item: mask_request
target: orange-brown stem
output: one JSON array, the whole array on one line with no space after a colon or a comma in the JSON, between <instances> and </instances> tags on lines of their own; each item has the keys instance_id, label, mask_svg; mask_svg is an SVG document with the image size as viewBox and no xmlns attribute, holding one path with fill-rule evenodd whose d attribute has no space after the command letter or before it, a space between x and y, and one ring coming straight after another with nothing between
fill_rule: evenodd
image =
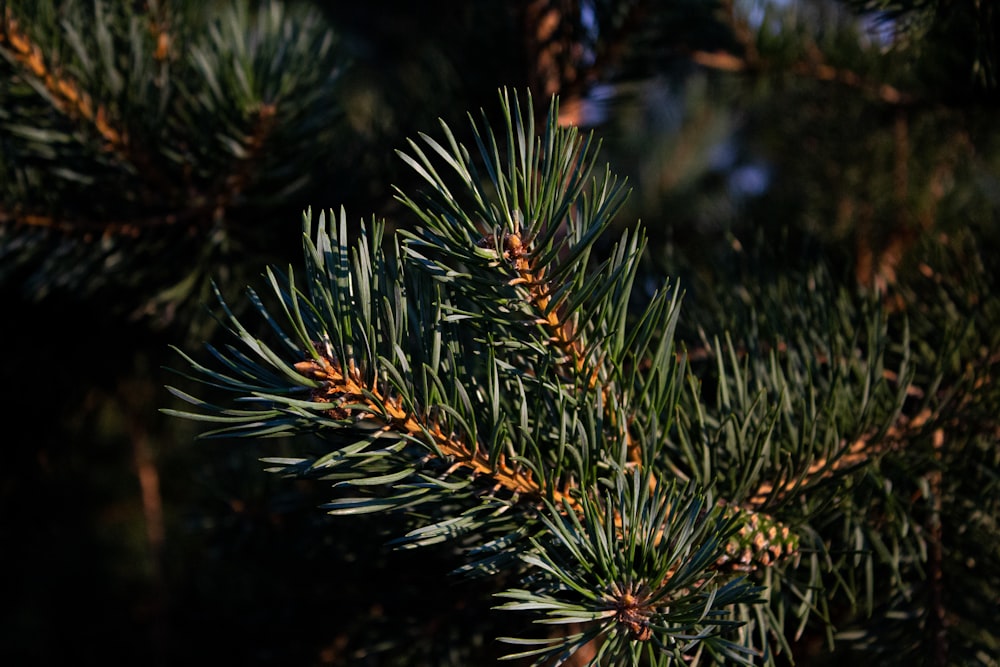
<instances>
[{"instance_id":1,"label":"orange-brown stem","mask_svg":"<svg viewBox=\"0 0 1000 667\"><path fill-rule=\"evenodd\" d=\"M359 420L375 420L381 423L382 430L400 433L419 440L426 440L429 435L436 449L457 465L471 470L473 474L487 477L506 490L529 498L542 498L547 492L530 472L509 464L502 456L494 462L483 450L441 430L440 426L432 421L421 418L405 410L398 399L385 395L376 387L365 387L356 368L351 364L345 374L340 364L324 358L295 363L295 368L305 376L322 382L314 397L334 404L330 411L335 417L343 418L352 416ZM551 489L552 500L558 505L567 501L572 508L579 509L579 502L558 489ZM369 410L353 415L350 408L338 407L344 404L364 404Z\"/></svg>"},{"instance_id":2,"label":"orange-brown stem","mask_svg":"<svg viewBox=\"0 0 1000 667\"><path fill-rule=\"evenodd\" d=\"M578 332L570 319L563 320L560 304L552 304L550 292L546 287L544 268L540 269L533 266L528 257L527 249L524 245L519 233L516 231L505 236L503 253L506 258L511 261L518 275L510 284L524 285L528 291L529 301L536 307L540 314L538 322L550 331L550 340L570 357L575 372L579 375L587 370L586 352L578 336ZM627 442L628 460L637 465L641 463L641 451L637 443L631 438L627 428L621 428L622 433ZM599 367L589 369L588 385L593 388L599 383ZM607 386L601 385L604 406L610 406ZM609 412L609 423L614 427L618 426L616 416Z\"/></svg>"},{"instance_id":3,"label":"orange-brown stem","mask_svg":"<svg viewBox=\"0 0 1000 667\"><path fill-rule=\"evenodd\" d=\"M748 508L761 508L772 494L780 500L796 490L833 476L838 473L866 463L879 454L899 446L912 433L923 426L933 415L928 408L911 418L902 414L886 432L879 442L874 442L875 433L859 438L846 447L846 451L833 461L823 458L812 463L801 480L790 480L776 486L773 481L766 481L758 487L756 493L745 503Z\"/></svg>"}]
</instances>

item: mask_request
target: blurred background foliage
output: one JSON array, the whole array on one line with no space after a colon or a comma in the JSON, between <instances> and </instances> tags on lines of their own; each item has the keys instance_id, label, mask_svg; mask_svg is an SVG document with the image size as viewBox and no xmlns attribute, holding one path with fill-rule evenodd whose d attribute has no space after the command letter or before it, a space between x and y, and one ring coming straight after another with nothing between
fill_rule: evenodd
<instances>
[{"instance_id":1,"label":"blurred background foliage","mask_svg":"<svg viewBox=\"0 0 1000 667\"><path fill-rule=\"evenodd\" d=\"M564 121L594 129L604 141L603 155L634 189L620 224L642 220L652 238L648 272L678 276L689 291L681 324L693 348L706 332L733 326L717 314L752 308L762 287L822 259L838 284L880 291L888 308L907 311L913 336L935 350L964 323L987 377L998 361L996 290L1000 184L1000 132L998 128L1000 8L975 0L554 0L411 2L112 0L8 0L0 4L0 278L5 463L0 474L3 587L0 658L4 664L466 665L487 663L499 650L489 635L507 620L475 604L479 584L455 581L427 596L425 580L440 579L456 564L446 552L395 553L382 546L393 526L326 517L317 508L325 490L268 477L257 460L307 443L196 442L195 426L158 413L171 402L162 385L184 381L162 369L178 361L167 346L214 340L212 281L230 298L257 281L266 264L298 265L302 210L345 206L351 219L383 215L391 225L407 225L391 189L415 185L394 152L416 133L435 131L438 117L461 129L467 111L494 113L500 86L560 96ZM996 426L997 390L981 383L973 393L983 433ZM955 479L973 505L994 480ZM954 574L958 586L996 586L996 579L971 571ZM822 664L809 633L796 646L802 664ZM970 535L995 541L997 531L972 525Z\"/></svg>"}]
</instances>

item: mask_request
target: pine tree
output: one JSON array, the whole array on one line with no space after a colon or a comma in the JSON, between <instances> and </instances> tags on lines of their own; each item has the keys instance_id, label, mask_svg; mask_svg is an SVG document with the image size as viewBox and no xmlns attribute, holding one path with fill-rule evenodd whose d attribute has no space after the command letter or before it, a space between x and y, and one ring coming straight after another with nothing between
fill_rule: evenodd
<instances>
[{"instance_id":1,"label":"pine tree","mask_svg":"<svg viewBox=\"0 0 1000 667\"><path fill-rule=\"evenodd\" d=\"M940 2L684 2L537 0L491 5L475 3L175 2L9 2L0 6L0 270L10 326L2 327L6 350L45 348L46 354L9 354L10 423L23 426L2 484L10 534L85 535L86 511L107 517L108 439L91 422L131 443L124 476L138 475L148 556L134 548L97 567L55 538L27 538L14 552L26 582L15 581L8 645L54 658L53 645L30 642L24 629L62 606L83 611L64 633L86 647L101 616L85 604L130 585L88 572L147 568L156 590L133 608L156 620L155 639L127 659L188 661L210 635L238 638L209 648L211 659L284 664L477 664L505 654L519 664L789 663L997 664L1000 590L997 361L996 74L1000 12L976 0ZM160 363L178 368L169 414L206 421L218 447L187 449L189 421L152 417ZM41 576L33 548L68 554ZM164 360L163 338L176 343L187 366ZM197 609L210 596L232 627ZM272 480L260 482L254 452L263 452ZM206 510L199 493L224 498L224 510ZM220 303L217 320L200 315L202 302Z\"/></svg>"}]
</instances>

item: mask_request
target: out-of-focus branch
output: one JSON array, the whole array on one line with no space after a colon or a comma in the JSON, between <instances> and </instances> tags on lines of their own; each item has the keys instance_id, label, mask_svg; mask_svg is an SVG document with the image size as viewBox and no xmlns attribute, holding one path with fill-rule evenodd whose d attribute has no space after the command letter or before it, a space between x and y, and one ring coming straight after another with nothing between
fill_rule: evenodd
<instances>
[{"instance_id":1,"label":"out-of-focus branch","mask_svg":"<svg viewBox=\"0 0 1000 667\"><path fill-rule=\"evenodd\" d=\"M7 224L46 229L66 233L82 233L87 240L96 236L115 236L136 238L147 229L182 225L186 222L192 228L197 226L196 221L210 216L216 208L216 204L196 204L189 208L173 213L116 221L91 220L66 218L0 209L0 224Z\"/></svg>"},{"instance_id":2,"label":"out-of-focus branch","mask_svg":"<svg viewBox=\"0 0 1000 667\"><path fill-rule=\"evenodd\" d=\"M760 485L754 494L745 502L746 506L755 510L762 508L772 497L780 501L789 495L840 473L865 464L876 457L888 451L900 448L934 416L930 409L925 409L913 417L900 415L895 422L881 437L875 432L867 434L846 445L837 456L831 459L823 458L814 461L800 477L782 482L766 481Z\"/></svg>"},{"instance_id":3,"label":"out-of-focus branch","mask_svg":"<svg viewBox=\"0 0 1000 667\"><path fill-rule=\"evenodd\" d=\"M91 123L104 142L104 149L124 156L128 153L128 133L116 124L105 107L94 103L91 97L73 79L47 65L41 49L20 27L19 23L8 7L0 17L0 48L8 52L13 60L19 64L42 85L54 108L68 117L80 117Z\"/></svg>"},{"instance_id":4,"label":"out-of-focus branch","mask_svg":"<svg viewBox=\"0 0 1000 667\"><path fill-rule=\"evenodd\" d=\"M252 129L243 144L245 154L237 160L232 171L225 179L221 188L215 197L217 217L221 217L229 206L236 201L245 189L252 181L266 145L272 134L276 123L277 109L274 104L263 104L255 111Z\"/></svg>"},{"instance_id":5,"label":"out-of-focus branch","mask_svg":"<svg viewBox=\"0 0 1000 667\"><path fill-rule=\"evenodd\" d=\"M93 220L41 214L25 211L0 209L0 224L10 224L45 229L67 233L81 233L88 239L96 235L107 236L137 237L143 232L150 229L183 225L193 229L199 228L223 217L226 209L230 207L252 181L266 143L274 129L276 112L274 105L262 105L257 112L253 129L244 143L246 154L236 161L232 172L226 177L214 195L190 195L183 207L177 206L173 212L121 220Z\"/></svg>"},{"instance_id":6,"label":"out-of-focus branch","mask_svg":"<svg viewBox=\"0 0 1000 667\"><path fill-rule=\"evenodd\" d=\"M821 61L799 61L787 67L787 71L798 76L819 81L835 83L864 92L888 104L899 105L911 103L915 100L914 96L888 84L871 81L851 70L834 67ZM781 66L774 65L761 58L751 59L723 51L695 51L690 54L690 59L695 63L706 68L730 72L739 72L762 73L766 71L778 71Z\"/></svg>"}]
</instances>

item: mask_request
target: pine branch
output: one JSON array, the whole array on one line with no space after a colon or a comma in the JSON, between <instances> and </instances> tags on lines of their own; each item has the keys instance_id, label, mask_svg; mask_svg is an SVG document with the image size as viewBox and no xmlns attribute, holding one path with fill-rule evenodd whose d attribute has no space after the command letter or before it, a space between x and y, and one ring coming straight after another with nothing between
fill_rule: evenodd
<instances>
[{"instance_id":1,"label":"pine branch","mask_svg":"<svg viewBox=\"0 0 1000 667\"><path fill-rule=\"evenodd\" d=\"M911 418L901 413L887 430L877 429L841 448L834 459L820 458L811 463L806 470L794 479L778 484L772 481L764 481L744 504L753 509L760 508L771 502L781 502L787 499L789 495L866 465L886 453L905 446L924 426L932 417L930 409L925 409Z\"/></svg>"},{"instance_id":2,"label":"pine branch","mask_svg":"<svg viewBox=\"0 0 1000 667\"><path fill-rule=\"evenodd\" d=\"M299 4L271 0L254 9L243 3L200 5L193 3L48 4L11 3L0 12L0 53L5 57L0 93L9 102L1 113L8 170L0 197L0 253L12 261L0 271L0 279L16 276L34 297L71 285L76 295L109 291L107 302L123 305L130 315L156 316L156 325L172 322L194 294L209 294L209 274L224 264L224 275L239 276L248 251L271 253L258 244L266 230L251 220L235 225L235 213L261 217L324 173L323 155L315 148L338 132L342 110L336 95L342 66L337 37L318 11ZM53 259L57 255L73 265L74 277ZM185 260L169 259L176 252Z\"/></svg>"},{"instance_id":3,"label":"pine branch","mask_svg":"<svg viewBox=\"0 0 1000 667\"><path fill-rule=\"evenodd\" d=\"M721 51L710 52L702 51L695 51L690 54L691 61L703 67L726 72L745 72L753 74L764 74L787 71L803 78L825 83L834 83L863 92L890 105L911 105L917 100L915 96L889 84L872 81L849 69L835 67L815 59L799 61L790 65L780 64L772 64L762 59L756 60Z\"/></svg>"},{"instance_id":4,"label":"pine branch","mask_svg":"<svg viewBox=\"0 0 1000 667\"><path fill-rule=\"evenodd\" d=\"M209 216L219 208L216 203L206 203L177 212L125 220L94 220L35 214L16 210L10 211L0 210L0 224L48 229L66 233L82 233L85 240L91 240L96 236L104 238L113 237L137 238L145 231L162 227L187 226L193 229L203 225L204 217Z\"/></svg>"},{"instance_id":5,"label":"pine branch","mask_svg":"<svg viewBox=\"0 0 1000 667\"><path fill-rule=\"evenodd\" d=\"M340 362L321 357L317 360L298 361L293 367L303 375L319 382L321 386L313 392L313 400L331 403L328 415L337 420L348 420L355 416L354 410L360 410L352 423L376 431L389 432L414 439L429 439L431 448L452 463L444 474L451 475L460 467L468 469L473 476L487 478L495 488L500 488L529 502L536 502L546 495L546 490L535 481L531 473L507 462L503 456L494 461L478 446L472 447L452 434L445 434L440 425L420 418L404 409L398 398L382 394L377 387L365 387L356 365L350 360L345 373ZM554 488L550 493L554 501L575 508L578 503L571 497Z\"/></svg>"},{"instance_id":6,"label":"pine branch","mask_svg":"<svg viewBox=\"0 0 1000 667\"><path fill-rule=\"evenodd\" d=\"M264 104L255 114L256 118L251 131L245 140L241 155L236 161L230 174L222 179L215 192L189 195L191 203L185 208L171 213L141 217L128 220L92 220L50 216L0 209L0 224L11 224L50 229L68 233L75 232L90 234L99 234L103 237L122 236L136 238L142 233L159 227L186 225L192 229L200 228L224 217L226 211L237 202L240 196L252 182L274 127L277 113L274 105ZM148 178L156 179L147 173Z\"/></svg>"},{"instance_id":7,"label":"pine branch","mask_svg":"<svg viewBox=\"0 0 1000 667\"><path fill-rule=\"evenodd\" d=\"M220 425L205 435L260 437L315 431L334 447L319 458L267 459L281 475L333 481L362 495L338 498L324 506L334 514L421 510L418 526L396 542L405 547L462 539L470 561L458 571L467 574L521 573L526 587L509 591L514 610L547 612L554 623L579 624L580 632L543 641L519 639L525 658L560 661L586 646L598 656L681 656L702 650L742 661L755 654L753 635L738 630L760 600L758 588L739 579L740 574L781 581L799 566L800 531L766 510L789 508L784 497L841 477L870 461L832 437L841 425L819 417L815 388L799 388L809 378L791 362L783 375L773 354L766 373L751 375L732 345L724 356L716 343L721 408L733 414L716 425L695 385L682 391L685 362L673 348L680 293L664 287L635 313L628 306L645 236L629 231L600 259L592 250L620 205L622 189L609 173L594 179L588 140L561 126L553 103L544 131L534 134L533 111L504 94L505 133L473 126L474 154L443 124L444 142L425 136L402 157L431 188L418 199L399 191L399 199L423 224L398 232L403 244L384 249L381 224L366 225L352 249L343 212L329 234L323 214L315 231L305 216L305 289L288 274L268 270L275 305L268 307L254 291L249 297L275 342L259 339L223 304L225 319L241 347L209 348L217 369L188 358L197 380L239 394L241 408L216 405L174 389L174 393L197 410L171 413ZM857 401L861 415L897 408L906 388L889 392L881 368L882 330L870 323L867 360L833 334L824 351L831 386L850 381L872 384ZM804 419L829 429L798 440L775 426ZM718 428L727 439L694 452L695 433ZM808 596L820 589L818 561L810 559ZM812 548L822 549L807 517L798 518ZM799 393L811 407L804 415L786 398Z\"/></svg>"},{"instance_id":8,"label":"pine branch","mask_svg":"<svg viewBox=\"0 0 1000 667\"><path fill-rule=\"evenodd\" d=\"M89 122L104 141L102 149L124 158L128 153L129 142L127 133L115 119L111 118L107 108L102 105L95 105L90 96L70 77L54 69L46 61L42 50L21 28L9 7L5 7L0 20L0 52L19 65L36 80L43 93L55 109L70 118L81 118Z\"/></svg>"}]
</instances>

